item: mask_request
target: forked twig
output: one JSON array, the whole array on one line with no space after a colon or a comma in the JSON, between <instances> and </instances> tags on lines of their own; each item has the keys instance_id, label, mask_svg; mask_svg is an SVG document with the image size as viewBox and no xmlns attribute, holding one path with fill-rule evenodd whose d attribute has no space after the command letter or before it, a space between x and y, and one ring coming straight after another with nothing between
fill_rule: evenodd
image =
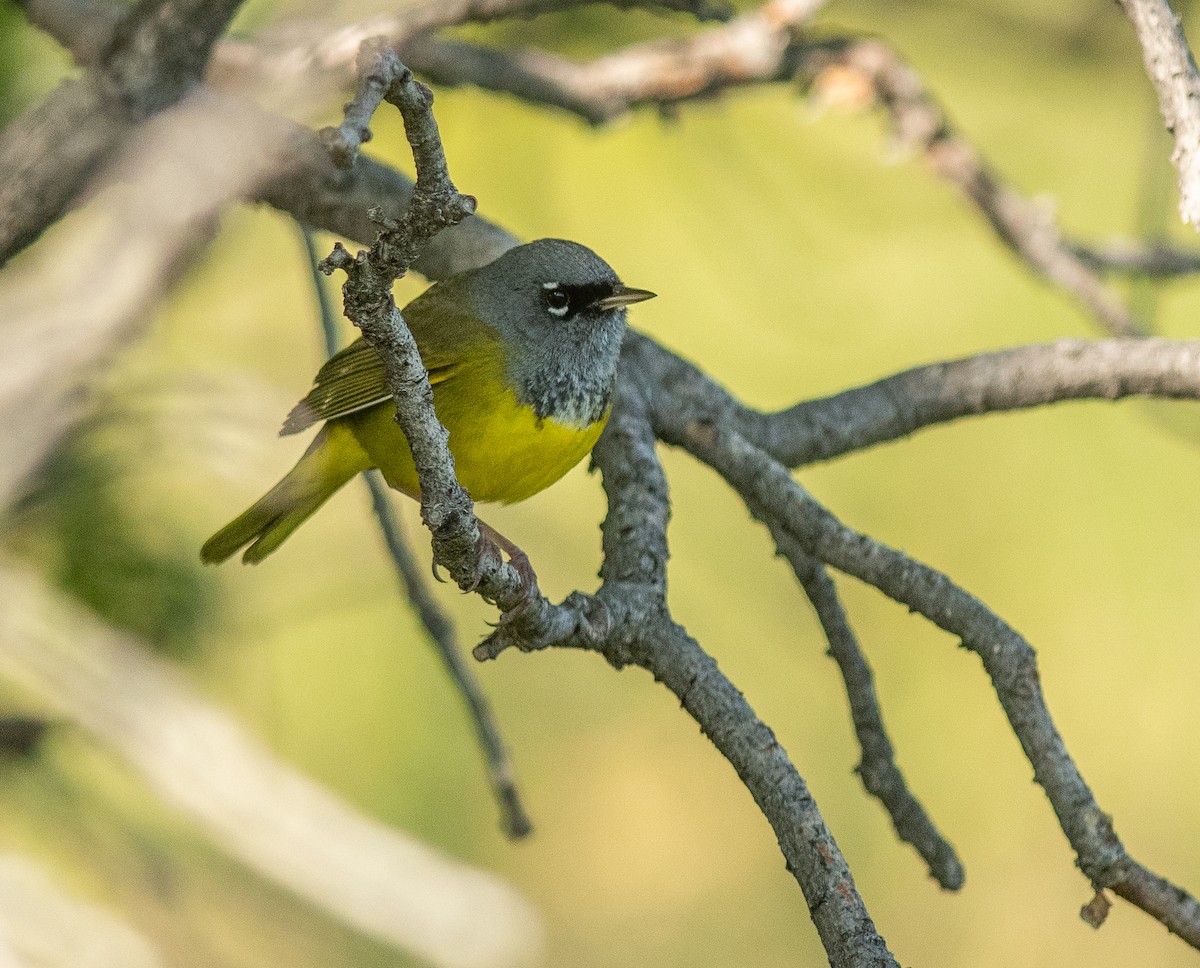
<instances>
[{"instance_id":1,"label":"forked twig","mask_svg":"<svg viewBox=\"0 0 1200 968\"><path fill-rule=\"evenodd\" d=\"M872 585L956 637L981 659L1010 725L1077 856L1077 864L1097 889L1109 889L1138 905L1195 948L1200 946L1200 904L1193 896L1150 871L1129 856L1113 828L1111 817L1102 811L1068 751L1042 695L1034 650L1016 630L943 574L844 525L810 496L783 466L736 432L695 417L678 407L673 409L669 426L658 429L718 472L739 493L752 513L774 531L781 530L819 560Z\"/></svg>"},{"instance_id":2,"label":"forked twig","mask_svg":"<svg viewBox=\"0 0 1200 968\"><path fill-rule=\"evenodd\" d=\"M433 535L434 560L445 568L461 588L475 590L507 611L528 600L521 578L491 542L481 536L470 497L457 481L447 433L433 409L432 390L416 343L391 295L391 285L407 271L432 236L475 212L475 198L459 193L451 181L432 109L432 92L418 82L383 41L367 41L360 52L360 84L341 127L326 132L327 142L338 156L352 159L370 131L365 122L384 99L400 110L417 169L417 181L408 208L399 222L376 212L374 218L381 230L374 245L353 258L339 243L320 265L321 271L345 270L347 278L343 288L346 313L383 359L388 386L397 404L397 419L410 446L420 481L422 518Z\"/></svg>"}]
</instances>

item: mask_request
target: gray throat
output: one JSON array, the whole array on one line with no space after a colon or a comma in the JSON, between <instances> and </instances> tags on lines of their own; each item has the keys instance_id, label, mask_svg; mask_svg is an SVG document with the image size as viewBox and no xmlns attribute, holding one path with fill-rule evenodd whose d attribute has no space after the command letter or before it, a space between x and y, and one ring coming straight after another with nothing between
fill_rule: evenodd
<instances>
[{"instance_id":1,"label":"gray throat","mask_svg":"<svg viewBox=\"0 0 1200 968\"><path fill-rule=\"evenodd\" d=\"M539 418L549 418L561 423L577 427L586 427L601 419L611 405L622 336L624 332L624 311L619 319L596 326L580 339L558 341L552 352L545 348L535 358L527 360L515 375L521 401L531 406Z\"/></svg>"}]
</instances>

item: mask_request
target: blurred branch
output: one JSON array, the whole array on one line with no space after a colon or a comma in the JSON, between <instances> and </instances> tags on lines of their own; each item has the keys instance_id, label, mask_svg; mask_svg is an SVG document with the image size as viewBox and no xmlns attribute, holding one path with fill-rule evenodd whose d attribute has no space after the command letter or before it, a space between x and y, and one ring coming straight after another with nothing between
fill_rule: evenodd
<instances>
[{"instance_id":1,"label":"blurred branch","mask_svg":"<svg viewBox=\"0 0 1200 968\"><path fill-rule=\"evenodd\" d=\"M835 585L821 562L814 558L784 530L773 527L772 534L779 552L787 559L814 608L830 646L829 653L838 666L845 684L853 723L862 752L862 759L857 769L865 787L886 809L901 840L912 845L928 866L931 875L944 890L957 890L962 887L965 875L962 864L953 847L939 832L916 797L912 794L895 762L894 749L886 732L870 666L850 626Z\"/></svg>"},{"instance_id":2,"label":"blurred branch","mask_svg":"<svg viewBox=\"0 0 1200 968\"><path fill-rule=\"evenodd\" d=\"M1101 281L1095 269L1062 234L1050 206L1025 197L1002 183L971 144L957 134L917 73L885 44L872 39L843 38L812 46L804 51L800 69L820 96L838 97L837 91L851 91L859 98L863 87L888 111L896 140L903 148L921 151L934 172L957 187L980 211L1001 241L1036 274L1069 293L1113 335L1144 336L1142 328L1118 295Z\"/></svg>"},{"instance_id":3,"label":"blurred branch","mask_svg":"<svg viewBox=\"0 0 1200 968\"><path fill-rule=\"evenodd\" d=\"M1166 0L1118 0L1132 23L1143 54L1145 70L1156 90L1164 123L1176 140L1172 160L1179 171L1180 211L1183 221L1200 229L1200 74L1178 17Z\"/></svg>"},{"instance_id":4,"label":"blurred branch","mask_svg":"<svg viewBox=\"0 0 1200 968\"><path fill-rule=\"evenodd\" d=\"M74 203L83 188L109 156L123 144L135 125L179 100L198 81L215 40L240 5L239 0L142 0L117 22L110 38L96 46L98 61L77 80L67 82L0 132L0 266L36 239Z\"/></svg>"},{"instance_id":5,"label":"blurred branch","mask_svg":"<svg viewBox=\"0 0 1200 968\"><path fill-rule=\"evenodd\" d=\"M406 209L414 187L410 178L385 165L361 156L351 170L338 169L318 136L309 128L264 110L247 99L201 86L199 91L213 110L230 111L230 123L242 130L264 128L273 140L287 147L276 152L273 166L245 189L247 195L293 215L298 221L339 235L369 243L378 230L366 213L377 206L388 216L398 219ZM107 0L25 0L27 17L72 51L83 66L94 66L122 8ZM475 215L458 226L447 229L434 238L413 265L418 272L433 280L485 264L516 243L511 233ZM74 132L70 138L60 138L58 132L34 127L32 132L17 133L31 153L52 157L69 172L69 154L77 142L92 137L107 141L113 132L93 123L98 102L89 102L81 97L70 103L77 113L62 123ZM0 180L0 204L5 196L5 183Z\"/></svg>"},{"instance_id":6,"label":"blurred branch","mask_svg":"<svg viewBox=\"0 0 1200 968\"><path fill-rule=\"evenodd\" d=\"M50 727L50 723L45 719L31 716L15 715L0 716L0 753L20 757L30 757L37 751Z\"/></svg>"},{"instance_id":7,"label":"blurred branch","mask_svg":"<svg viewBox=\"0 0 1200 968\"><path fill-rule=\"evenodd\" d=\"M411 179L392 168L360 154L351 169L338 169L318 134L305 127L262 112L263 119L290 126L288 160L252 195L308 225L369 245L380 229L367 213L377 209L387 218L399 219L408 208L414 187ZM439 280L461 271L486 264L517 243L513 235L478 215L473 215L435 235L415 259L412 268L430 280ZM262 111L246 102L230 97L230 103L240 111Z\"/></svg>"},{"instance_id":8,"label":"blurred branch","mask_svg":"<svg viewBox=\"0 0 1200 968\"><path fill-rule=\"evenodd\" d=\"M537 50L501 51L422 35L404 44L401 53L412 68L439 85L456 86L465 84L510 93L527 102L548 105L569 111L594 124L602 124L643 105L665 107L683 101L713 95L735 86L793 79L800 45L798 31L824 4L824 0L771 0L723 25L685 38L634 45L583 64Z\"/></svg>"},{"instance_id":9,"label":"blurred branch","mask_svg":"<svg viewBox=\"0 0 1200 968\"><path fill-rule=\"evenodd\" d=\"M1142 244L1116 241L1089 247L1076 243L1071 243L1077 257L1095 271L1102 273L1119 273L1151 279L1163 279L1200 272L1200 252L1181 250L1160 242Z\"/></svg>"},{"instance_id":10,"label":"blurred branch","mask_svg":"<svg viewBox=\"0 0 1200 968\"><path fill-rule=\"evenodd\" d=\"M0 561L3 607L0 611L0 675L37 696L119 752L163 799L190 816L231 854L356 928L445 968L494 968L530 964L538 944L537 917L511 888L353 810L322 788L283 765L252 741L231 718L199 697L173 669L132 638L105 627L83 611L60 600L39 579L15 565Z\"/></svg>"},{"instance_id":11,"label":"blurred branch","mask_svg":"<svg viewBox=\"0 0 1200 968\"><path fill-rule=\"evenodd\" d=\"M78 80L64 82L55 92L0 130L0 213L0 267L34 241L70 207L85 184L128 132L132 125L107 101L97 78L87 74Z\"/></svg>"},{"instance_id":12,"label":"blurred branch","mask_svg":"<svg viewBox=\"0 0 1200 968\"><path fill-rule=\"evenodd\" d=\"M291 124L273 124L259 112L238 113L223 99L200 91L142 125L112 161L124 181L101 195L93 205L20 262L0 272L0 413L6 432L0 436L0 511L14 499L33 471L87 406L86 388L99 370L141 332L150 310L201 249L218 214L229 201L249 193L278 170Z\"/></svg>"},{"instance_id":13,"label":"blurred branch","mask_svg":"<svg viewBox=\"0 0 1200 968\"><path fill-rule=\"evenodd\" d=\"M214 54L209 80L220 85L245 83L248 78L278 82L306 82L317 76L342 85L354 81L354 68L359 49L369 39L380 38L398 52L414 36L465 23L484 23L507 18L530 18L603 2L616 8L682 12L702 21L727 19L731 9L719 0L433 0L397 11L376 15L355 23L332 29L326 22L287 23L252 40L226 38Z\"/></svg>"},{"instance_id":14,"label":"blurred branch","mask_svg":"<svg viewBox=\"0 0 1200 968\"><path fill-rule=\"evenodd\" d=\"M25 857L10 853L0 853L0 967L5 968L117 968L161 968L163 959L144 937L103 909L73 897L51 879L41 867Z\"/></svg>"},{"instance_id":15,"label":"blurred branch","mask_svg":"<svg viewBox=\"0 0 1200 968\"><path fill-rule=\"evenodd\" d=\"M447 672L464 702L485 756L489 781L501 810L503 828L510 837L519 838L528 835L533 829L517 788L513 764L488 700L477 678L461 653L452 622L431 594L403 534L401 523L390 501L385 483L378 471L369 471L363 476L385 544L405 591ZM327 357L334 355L339 349L334 310L317 266L318 260L311 231L301 225L301 232L320 310L320 318Z\"/></svg>"}]
</instances>

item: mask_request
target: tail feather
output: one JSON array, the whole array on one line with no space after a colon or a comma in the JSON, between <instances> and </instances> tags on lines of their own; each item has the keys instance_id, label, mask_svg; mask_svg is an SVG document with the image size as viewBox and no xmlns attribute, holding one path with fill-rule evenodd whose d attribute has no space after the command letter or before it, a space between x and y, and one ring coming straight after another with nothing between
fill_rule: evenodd
<instances>
[{"instance_id":1,"label":"tail feather","mask_svg":"<svg viewBox=\"0 0 1200 968\"><path fill-rule=\"evenodd\" d=\"M246 546L243 562L256 564L274 551L335 492L349 480L373 465L346 425L334 422L323 427L301 459L285 477L248 509L208 539L199 553L203 562L213 564L224 562Z\"/></svg>"}]
</instances>

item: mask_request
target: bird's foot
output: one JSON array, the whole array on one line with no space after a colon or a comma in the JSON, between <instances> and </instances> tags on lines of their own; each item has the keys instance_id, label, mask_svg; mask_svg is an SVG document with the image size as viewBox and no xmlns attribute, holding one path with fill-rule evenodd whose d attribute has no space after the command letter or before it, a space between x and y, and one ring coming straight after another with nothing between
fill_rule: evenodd
<instances>
[{"instance_id":1,"label":"bird's foot","mask_svg":"<svg viewBox=\"0 0 1200 968\"><path fill-rule=\"evenodd\" d=\"M513 568L520 580L521 599L516 605L503 611L498 621L492 626L500 630L510 626L524 615L532 605L541 598L536 574L528 557L522 549L483 521L479 521L481 541L488 540L494 548L502 550L508 556L508 562Z\"/></svg>"},{"instance_id":2,"label":"bird's foot","mask_svg":"<svg viewBox=\"0 0 1200 968\"><path fill-rule=\"evenodd\" d=\"M498 549L507 555L508 562L516 572L521 582L521 590L524 598L530 600L536 599L540 594L538 588L537 577L528 557L522 549L481 519L477 519L480 533L481 551L481 559L488 554L487 544L491 544L493 550Z\"/></svg>"}]
</instances>

